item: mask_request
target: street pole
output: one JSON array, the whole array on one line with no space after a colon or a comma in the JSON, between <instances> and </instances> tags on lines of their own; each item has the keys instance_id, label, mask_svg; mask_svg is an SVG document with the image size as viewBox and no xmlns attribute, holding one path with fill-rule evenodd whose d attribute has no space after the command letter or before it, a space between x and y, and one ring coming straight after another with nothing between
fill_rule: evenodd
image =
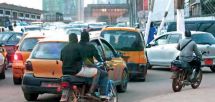
<instances>
[{"instance_id":1,"label":"street pole","mask_svg":"<svg viewBox=\"0 0 215 102\"><path fill-rule=\"evenodd\" d=\"M145 37L144 35L145 44L147 44L149 33L151 21L153 11L154 5L155 0L149 0L149 11L147 23L146 25L145 34L144 33Z\"/></svg>"},{"instance_id":2,"label":"street pole","mask_svg":"<svg viewBox=\"0 0 215 102\"><path fill-rule=\"evenodd\" d=\"M177 11L176 9L177 13L177 32L181 32L183 34L185 31L185 27L184 14L184 0L176 0L176 7Z\"/></svg>"},{"instance_id":3,"label":"street pole","mask_svg":"<svg viewBox=\"0 0 215 102\"><path fill-rule=\"evenodd\" d=\"M165 13L163 17L160 25L157 32L157 35L160 35L161 33L161 29L163 28L165 21L166 23L166 18L168 14L169 9L172 2L172 0L169 0L169 1L166 8Z\"/></svg>"}]
</instances>

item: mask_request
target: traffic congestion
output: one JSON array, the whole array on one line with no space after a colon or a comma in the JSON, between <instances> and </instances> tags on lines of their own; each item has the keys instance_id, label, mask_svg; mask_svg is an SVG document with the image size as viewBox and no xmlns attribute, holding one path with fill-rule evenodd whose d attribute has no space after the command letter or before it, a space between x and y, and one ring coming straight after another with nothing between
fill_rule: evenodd
<instances>
[{"instance_id":1,"label":"traffic congestion","mask_svg":"<svg viewBox=\"0 0 215 102\"><path fill-rule=\"evenodd\" d=\"M51 1L45 0L41 0L43 6L43 10L33 8L23 7L18 5L3 3L0 2L0 91L0 102L98 102L155 102L159 101L164 102L193 102L199 100L196 102L213 102L214 100L210 98L208 94L214 90L215 81L212 76L215 71L215 20L211 17L185 17L184 11L185 0L180 0L173 2L170 0L166 5L167 9L163 18L158 21L153 19L153 9L156 4L156 0L128 0L124 3L115 4L114 0L105 3L105 0L102 2L83 2L80 0L77 4L73 2L73 10L69 4L72 1L62 1L56 2L47 6ZM167 20L168 10L172 6L171 2L175 5L176 15L173 20ZM134 12L138 12L136 8L144 8L147 4L147 17L145 18ZM77 16L69 15L68 10L76 11ZM62 8L58 8L58 12L54 12L49 8L56 9L60 4ZM140 3L145 4L139 7ZM118 13L122 15L117 17ZM81 11L85 6L85 10Z\"/></svg>"}]
</instances>

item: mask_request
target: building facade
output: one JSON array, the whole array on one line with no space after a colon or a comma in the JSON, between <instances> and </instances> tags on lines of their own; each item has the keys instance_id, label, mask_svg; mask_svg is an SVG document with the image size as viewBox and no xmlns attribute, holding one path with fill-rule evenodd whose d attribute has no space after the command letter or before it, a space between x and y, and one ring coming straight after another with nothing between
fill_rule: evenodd
<instances>
[{"instance_id":1,"label":"building facade","mask_svg":"<svg viewBox=\"0 0 215 102\"><path fill-rule=\"evenodd\" d=\"M8 18L13 21L21 20L24 21L39 21L41 20L41 16L43 12L41 10L29 8L20 6L12 5L13 4L0 3L0 22L3 22L4 20L4 19Z\"/></svg>"},{"instance_id":2,"label":"building facade","mask_svg":"<svg viewBox=\"0 0 215 102\"><path fill-rule=\"evenodd\" d=\"M110 4L112 5L108 4L89 4L85 9L85 17L86 21L99 21L99 19L102 19L102 16L104 20L106 17L106 22L110 24L115 24L117 19L117 18L122 16L128 12L128 8L127 4Z\"/></svg>"},{"instance_id":3,"label":"building facade","mask_svg":"<svg viewBox=\"0 0 215 102\"><path fill-rule=\"evenodd\" d=\"M49 21L71 21L84 19L83 18L84 3L83 0L43 0L43 9L45 12L44 16L44 20Z\"/></svg>"},{"instance_id":4,"label":"building facade","mask_svg":"<svg viewBox=\"0 0 215 102\"><path fill-rule=\"evenodd\" d=\"M110 4L108 3L113 4L126 4L127 2L127 0L93 0L93 4Z\"/></svg>"}]
</instances>

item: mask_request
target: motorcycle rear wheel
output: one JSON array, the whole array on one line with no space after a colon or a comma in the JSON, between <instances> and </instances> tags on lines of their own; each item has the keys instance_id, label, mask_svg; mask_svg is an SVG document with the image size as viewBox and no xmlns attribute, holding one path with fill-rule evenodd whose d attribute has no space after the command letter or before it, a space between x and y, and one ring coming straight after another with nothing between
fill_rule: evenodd
<instances>
[{"instance_id":1,"label":"motorcycle rear wheel","mask_svg":"<svg viewBox=\"0 0 215 102\"><path fill-rule=\"evenodd\" d=\"M181 81L179 75L177 75L177 77L173 79L172 84L172 88L174 92L180 92L183 86L181 83Z\"/></svg>"},{"instance_id":2,"label":"motorcycle rear wheel","mask_svg":"<svg viewBox=\"0 0 215 102\"><path fill-rule=\"evenodd\" d=\"M202 80L203 75L201 70L200 70L196 78L195 82L192 83L191 86L193 89L197 89L200 85Z\"/></svg>"}]
</instances>

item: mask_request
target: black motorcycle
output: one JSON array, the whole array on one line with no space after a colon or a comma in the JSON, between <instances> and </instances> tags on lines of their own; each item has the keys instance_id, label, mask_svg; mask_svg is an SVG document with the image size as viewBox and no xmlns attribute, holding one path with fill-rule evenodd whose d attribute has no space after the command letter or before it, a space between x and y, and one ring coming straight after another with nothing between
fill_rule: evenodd
<instances>
[{"instance_id":1,"label":"black motorcycle","mask_svg":"<svg viewBox=\"0 0 215 102\"><path fill-rule=\"evenodd\" d=\"M61 87L62 93L61 97L60 102L118 102L118 97L115 85L113 84L112 80L109 80L108 85L108 96L111 98L108 100L104 100L99 97L101 95L99 90L101 89L97 88L94 94L96 96L89 96L85 94L89 91L89 90L91 86L90 82L86 81L86 78L74 76L68 75L64 75L61 79ZM97 63L97 68L105 68L102 70L108 71L114 69L107 69L107 66L106 68L104 63L102 67L101 64L98 64ZM89 79L90 81L90 78Z\"/></svg>"},{"instance_id":2,"label":"black motorcycle","mask_svg":"<svg viewBox=\"0 0 215 102\"><path fill-rule=\"evenodd\" d=\"M202 72L201 68L197 70L198 69L194 66L190 67L192 66L188 63L180 60L174 60L173 62L172 60L171 66L171 70L175 75L175 77L172 77L172 87L174 92L180 92L182 88L183 87L191 85L192 88L195 89L199 87L201 83L203 75L202 76ZM200 59L196 57L193 59L196 60L200 61Z\"/></svg>"}]
</instances>

